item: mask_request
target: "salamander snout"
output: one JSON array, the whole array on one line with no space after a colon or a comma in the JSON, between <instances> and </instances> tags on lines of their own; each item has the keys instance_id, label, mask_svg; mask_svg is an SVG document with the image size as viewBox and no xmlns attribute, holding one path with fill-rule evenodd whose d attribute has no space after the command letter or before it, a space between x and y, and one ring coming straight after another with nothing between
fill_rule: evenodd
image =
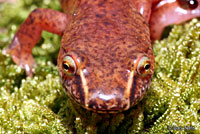
<instances>
[{"instance_id":1,"label":"salamander snout","mask_svg":"<svg viewBox=\"0 0 200 134\"><path fill-rule=\"evenodd\" d=\"M100 113L113 113L123 111L129 109L130 105L129 100L129 98L123 97L125 96L121 93L117 91L119 91L119 89L105 89L108 91L114 91L107 94L102 92L102 90L91 89L91 91L98 91L88 96L87 100L85 102L87 103L85 104L87 108L88 109L99 112ZM120 89L120 91L124 91L124 89Z\"/></svg>"}]
</instances>

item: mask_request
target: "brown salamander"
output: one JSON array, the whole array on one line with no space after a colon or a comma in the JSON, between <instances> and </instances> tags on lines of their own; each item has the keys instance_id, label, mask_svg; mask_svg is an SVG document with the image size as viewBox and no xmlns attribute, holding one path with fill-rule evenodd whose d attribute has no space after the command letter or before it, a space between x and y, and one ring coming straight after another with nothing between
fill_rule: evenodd
<instances>
[{"instance_id":1,"label":"brown salamander","mask_svg":"<svg viewBox=\"0 0 200 134\"><path fill-rule=\"evenodd\" d=\"M34 10L28 17L18 30L11 44L7 50L11 55L14 62L26 70L27 75L32 76L32 69L36 64L32 55L32 49L39 39L42 31L45 30L62 36L61 46L58 58L58 68L62 84L68 95L82 106L87 109L103 113L112 113L127 110L141 100L149 86L154 69L154 58L151 45L150 34L152 40L159 39L163 29L167 25L180 23L194 17L200 16L200 0L60 0L62 6L65 13L63 13L49 9L43 9L39 8Z\"/></svg>"}]
</instances>

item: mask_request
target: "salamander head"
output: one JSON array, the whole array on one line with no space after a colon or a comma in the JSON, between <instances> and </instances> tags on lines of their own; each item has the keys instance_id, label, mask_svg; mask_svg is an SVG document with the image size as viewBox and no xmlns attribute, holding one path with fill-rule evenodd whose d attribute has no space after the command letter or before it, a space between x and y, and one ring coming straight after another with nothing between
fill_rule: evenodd
<instances>
[{"instance_id":1,"label":"salamander head","mask_svg":"<svg viewBox=\"0 0 200 134\"><path fill-rule=\"evenodd\" d=\"M153 71L153 60L147 54L141 53L135 53L130 54L125 52L123 55L117 56L118 51L114 51L114 49L112 50L104 51L104 53L100 52L100 50L96 53L92 53L92 54L81 51L71 50L65 53L60 57L58 61L59 69L60 74L62 83L66 91L71 98L80 104L86 109L95 111L101 113L113 113L123 111L128 109L142 99L149 85Z\"/></svg>"}]
</instances>

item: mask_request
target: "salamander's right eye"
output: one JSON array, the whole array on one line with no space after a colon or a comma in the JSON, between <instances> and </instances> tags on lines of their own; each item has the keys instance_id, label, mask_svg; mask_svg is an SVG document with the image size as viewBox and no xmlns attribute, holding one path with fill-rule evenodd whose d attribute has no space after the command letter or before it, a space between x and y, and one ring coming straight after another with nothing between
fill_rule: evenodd
<instances>
[{"instance_id":1,"label":"salamander's right eye","mask_svg":"<svg viewBox=\"0 0 200 134\"><path fill-rule=\"evenodd\" d=\"M67 76L71 76L75 75L75 74L77 70L77 66L74 60L71 56L65 56L63 60L63 62L62 66L64 71Z\"/></svg>"}]
</instances>

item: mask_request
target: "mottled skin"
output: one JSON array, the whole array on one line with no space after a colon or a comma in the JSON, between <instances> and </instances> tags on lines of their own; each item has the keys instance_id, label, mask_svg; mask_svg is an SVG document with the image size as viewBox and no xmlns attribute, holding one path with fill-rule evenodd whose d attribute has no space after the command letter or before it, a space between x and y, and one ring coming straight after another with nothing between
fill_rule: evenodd
<instances>
[{"instance_id":1,"label":"mottled skin","mask_svg":"<svg viewBox=\"0 0 200 134\"><path fill-rule=\"evenodd\" d=\"M42 30L44 30L62 35L61 47L58 58L58 64L59 72L63 86L70 97L87 109L103 113L111 113L123 111L128 109L137 103L142 99L148 87L149 87L154 68L154 60L150 38L150 33L148 23L149 21L153 32L152 37L154 39L158 39L160 30L154 25L156 21L161 22L163 21L153 20L151 18L161 13L168 13L168 10L160 10L167 4L167 8L169 3L166 3L160 7L160 2L167 2L167 0L160 1L152 0L88 0L60 0L62 6L65 13L66 14L48 9L37 9L33 11L22 25L16 34L8 50L15 62L25 69L28 75L32 77L32 71L31 69L35 64L31 51L34 46L40 37ZM71 76L65 74L63 64L63 60L67 55L73 58L77 67L77 71ZM148 57L150 65L149 71L144 75L137 71L138 63L143 57ZM195 12L195 16L200 16L199 12L200 6L198 6L194 9L183 9L189 12L187 13ZM191 16L186 14L181 15L190 20ZM155 12L151 12L153 7L156 7ZM180 8L180 4L175 6ZM174 2L169 4L178 3Z\"/></svg>"},{"instance_id":2,"label":"mottled skin","mask_svg":"<svg viewBox=\"0 0 200 134\"><path fill-rule=\"evenodd\" d=\"M126 2L110 1L101 1L91 2L89 1L84 3L76 13L70 26L65 32L63 36L61 50L58 57L58 63L60 75L64 86L72 97L87 108L99 111L117 111L126 110L140 99L141 99L145 92L145 88L149 83L151 76L153 73L153 66L154 60L150 40L148 25L140 14ZM144 77L139 75L135 72L134 76L132 79L132 84L130 88L127 87L129 78L131 74L131 68L134 61L142 55L146 55L151 59L152 67L151 73ZM78 58L80 58L80 64L78 74L68 79L62 69L62 60L70 51ZM84 72L84 76L87 81L86 85L80 84L83 78L80 74L80 70ZM139 43L141 47L137 47Z\"/></svg>"}]
</instances>

